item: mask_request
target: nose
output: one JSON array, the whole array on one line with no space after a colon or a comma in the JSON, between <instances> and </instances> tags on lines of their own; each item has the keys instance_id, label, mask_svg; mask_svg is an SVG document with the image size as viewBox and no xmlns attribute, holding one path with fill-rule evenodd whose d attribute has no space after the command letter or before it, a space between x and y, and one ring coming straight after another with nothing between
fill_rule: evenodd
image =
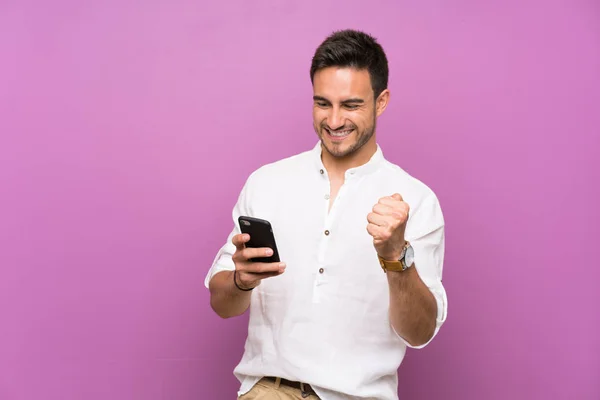
<instances>
[{"instance_id":1,"label":"nose","mask_svg":"<svg viewBox=\"0 0 600 400\"><path fill-rule=\"evenodd\" d=\"M328 126L331 130L335 130L339 128L343 127L345 122L342 114L338 108L332 107L327 117L327 121L326 121Z\"/></svg>"}]
</instances>

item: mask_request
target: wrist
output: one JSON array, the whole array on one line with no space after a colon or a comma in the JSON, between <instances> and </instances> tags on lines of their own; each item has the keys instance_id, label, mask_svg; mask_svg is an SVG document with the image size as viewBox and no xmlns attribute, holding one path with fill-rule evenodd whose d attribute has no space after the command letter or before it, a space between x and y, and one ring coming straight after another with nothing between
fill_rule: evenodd
<instances>
[{"instance_id":1,"label":"wrist","mask_svg":"<svg viewBox=\"0 0 600 400\"><path fill-rule=\"evenodd\" d=\"M413 265L414 261L414 251L411 246L409 242L405 241L400 253L396 254L395 250L394 252L385 253L384 255L378 254L379 261L382 268L384 272L391 271L403 272L408 269Z\"/></svg>"},{"instance_id":2,"label":"wrist","mask_svg":"<svg viewBox=\"0 0 600 400\"><path fill-rule=\"evenodd\" d=\"M236 287L238 289L242 291L250 291L254 289L254 288L259 285L249 286L244 285L238 278L237 275L237 270L234 270L233 277L234 284Z\"/></svg>"},{"instance_id":3,"label":"wrist","mask_svg":"<svg viewBox=\"0 0 600 400\"><path fill-rule=\"evenodd\" d=\"M390 262L394 261L398 261L401 255L401 253L385 253L381 254L378 254L379 258Z\"/></svg>"},{"instance_id":4,"label":"wrist","mask_svg":"<svg viewBox=\"0 0 600 400\"><path fill-rule=\"evenodd\" d=\"M384 252L378 253L378 256L383 259L387 261L398 261L402 256L404 252L404 248L406 244L406 240L403 240L397 248L397 250L393 250L388 252Z\"/></svg>"}]
</instances>

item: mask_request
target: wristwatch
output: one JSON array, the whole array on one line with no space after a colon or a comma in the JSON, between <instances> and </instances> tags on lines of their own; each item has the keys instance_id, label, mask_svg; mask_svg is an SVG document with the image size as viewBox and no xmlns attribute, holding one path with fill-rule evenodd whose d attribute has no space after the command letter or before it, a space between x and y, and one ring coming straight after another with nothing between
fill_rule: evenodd
<instances>
[{"instance_id":1,"label":"wristwatch","mask_svg":"<svg viewBox=\"0 0 600 400\"><path fill-rule=\"evenodd\" d=\"M378 255L379 261L384 273L388 271L394 271L401 272L413 266L414 262L414 250L408 241L406 241L401 254L399 260L395 261L386 260Z\"/></svg>"}]
</instances>

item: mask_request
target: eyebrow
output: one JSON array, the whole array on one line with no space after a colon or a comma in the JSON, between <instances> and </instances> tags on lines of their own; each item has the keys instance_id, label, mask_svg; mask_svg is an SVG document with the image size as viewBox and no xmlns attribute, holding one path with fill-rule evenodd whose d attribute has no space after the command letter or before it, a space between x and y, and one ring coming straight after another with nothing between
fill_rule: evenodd
<instances>
[{"instance_id":1,"label":"eyebrow","mask_svg":"<svg viewBox=\"0 0 600 400\"><path fill-rule=\"evenodd\" d=\"M342 104L363 104L364 102L364 100L359 98L351 98L343 101L342 100ZM328 103L332 103L329 100L321 96L313 96L313 100L316 101L323 101Z\"/></svg>"}]
</instances>

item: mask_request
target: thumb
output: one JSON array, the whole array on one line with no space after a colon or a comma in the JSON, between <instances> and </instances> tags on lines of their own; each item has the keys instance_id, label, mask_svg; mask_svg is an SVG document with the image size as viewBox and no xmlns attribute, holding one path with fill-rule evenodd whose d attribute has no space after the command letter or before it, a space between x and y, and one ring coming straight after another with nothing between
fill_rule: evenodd
<instances>
[{"instance_id":1,"label":"thumb","mask_svg":"<svg viewBox=\"0 0 600 400\"><path fill-rule=\"evenodd\" d=\"M396 199L394 200L402 201L403 199L401 195L397 193L396 193L392 195L392 198Z\"/></svg>"}]
</instances>

